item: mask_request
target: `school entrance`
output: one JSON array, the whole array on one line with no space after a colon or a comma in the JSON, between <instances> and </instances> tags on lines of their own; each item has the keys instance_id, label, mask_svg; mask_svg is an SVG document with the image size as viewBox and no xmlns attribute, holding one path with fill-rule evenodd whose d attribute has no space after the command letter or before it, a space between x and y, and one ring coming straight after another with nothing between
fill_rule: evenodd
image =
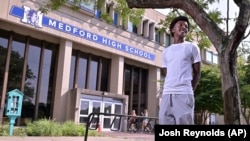
<instances>
[{"instance_id":1,"label":"school entrance","mask_svg":"<svg viewBox=\"0 0 250 141\"><path fill-rule=\"evenodd\" d=\"M117 99L113 98L106 97L100 96L86 95L82 95L80 101L80 107L79 122L82 123L87 123L87 119L89 114L94 112L99 113L119 114L122 114L123 112L123 105L122 100ZM103 131L110 131L110 126L110 125L114 118L114 116L109 116L101 115L100 117L100 121L101 127ZM95 128L97 120L97 117L95 117L90 126L90 128ZM118 118L116 118L116 120L112 127L111 128L114 129L118 129Z\"/></svg>"}]
</instances>

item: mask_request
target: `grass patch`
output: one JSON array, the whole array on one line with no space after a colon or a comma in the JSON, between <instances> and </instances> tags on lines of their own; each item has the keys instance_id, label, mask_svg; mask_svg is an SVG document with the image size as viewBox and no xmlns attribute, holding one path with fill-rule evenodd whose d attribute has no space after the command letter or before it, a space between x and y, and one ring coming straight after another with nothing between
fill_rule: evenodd
<instances>
[{"instance_id":1,"label":"grass patch","mask_svg":"<svg viewBox=\"0 0 250 141\"><path fill-rule=\"evenodd\" d=\"M13 132L13 136L84 136L85 134L86 128L84 125L76 124L72 121L68 121L61 123L57 122L53 120L45 119L41 119L33 122L30 121L26 121L26 127L15 127ZM9 124L5 124L2 126L0 126L0 136L9 136ZM89 136L102 136L102 134L94 130L89 130L88 135Z\"/></svg>"}]
</instances>

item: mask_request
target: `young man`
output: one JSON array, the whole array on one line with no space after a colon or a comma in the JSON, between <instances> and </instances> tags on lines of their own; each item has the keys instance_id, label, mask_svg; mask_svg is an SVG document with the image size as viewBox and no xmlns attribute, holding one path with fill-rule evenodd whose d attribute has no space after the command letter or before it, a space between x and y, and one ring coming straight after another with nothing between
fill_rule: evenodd
<instances>
[{"instance_id":1,"label":"young man","mask_svg":"<svg viewBox=\"0 0 250 141\"><path fill-rule=\"evenodd\" d=\"M162 58L162 66L166 76L165 77L162 99L160 104L159 119L159 124L165 125L176 124L194 124L194 92L198 83L200 79L200 72L201 62L200 51L197 45L193 43L185 41L185 37L189 29L189 21L187 17L183 16L179 16L172 21L170 25L170 29L171 35L174 39L174 43L172 44L163 51Z\"/></svg>"}]
</instances>

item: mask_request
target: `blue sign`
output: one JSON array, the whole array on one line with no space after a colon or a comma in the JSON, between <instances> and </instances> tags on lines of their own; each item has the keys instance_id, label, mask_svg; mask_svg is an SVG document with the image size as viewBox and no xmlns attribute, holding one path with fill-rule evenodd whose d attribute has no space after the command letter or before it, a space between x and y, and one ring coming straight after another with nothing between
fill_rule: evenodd
<instances>
[{"instance_id":1,"label":"blue sign","mask_svg":"<svg viewBox=\"0 0 250 141\"><path fill-rule=\"evenodd\" d=\"M149 60L154 61L155 57L155 55L151 53L132 47L127 45L108 38L99 35L85 30L57 20L45 16L39 11L32 10L31 8L26 6L20 7L16 6L12 6L11 10L10 11L10 15L17 16L15 17L21 18L21 22L25 23L38 28L42 28L44 26L70 34L87 40L107 46L121 51L141 57Z\"/></svg>"}]
</instances>

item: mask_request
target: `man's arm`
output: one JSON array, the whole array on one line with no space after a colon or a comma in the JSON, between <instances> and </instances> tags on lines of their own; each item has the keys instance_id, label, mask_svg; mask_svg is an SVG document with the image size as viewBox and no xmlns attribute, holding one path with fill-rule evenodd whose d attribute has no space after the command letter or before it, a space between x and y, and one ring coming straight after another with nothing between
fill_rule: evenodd
<instances>
[{"instance_id":1,"label":"man's arm","mask_svg":"<svg viewBox=\"0 0 250 141\"><path fill-rule=\"evenodd\" d=\"M196 62L198 63L195 63L192 65L193 69L193 78L192 83L193 91L195 91L201 76L201 62Z\"/></svg>"}]
</instances>

